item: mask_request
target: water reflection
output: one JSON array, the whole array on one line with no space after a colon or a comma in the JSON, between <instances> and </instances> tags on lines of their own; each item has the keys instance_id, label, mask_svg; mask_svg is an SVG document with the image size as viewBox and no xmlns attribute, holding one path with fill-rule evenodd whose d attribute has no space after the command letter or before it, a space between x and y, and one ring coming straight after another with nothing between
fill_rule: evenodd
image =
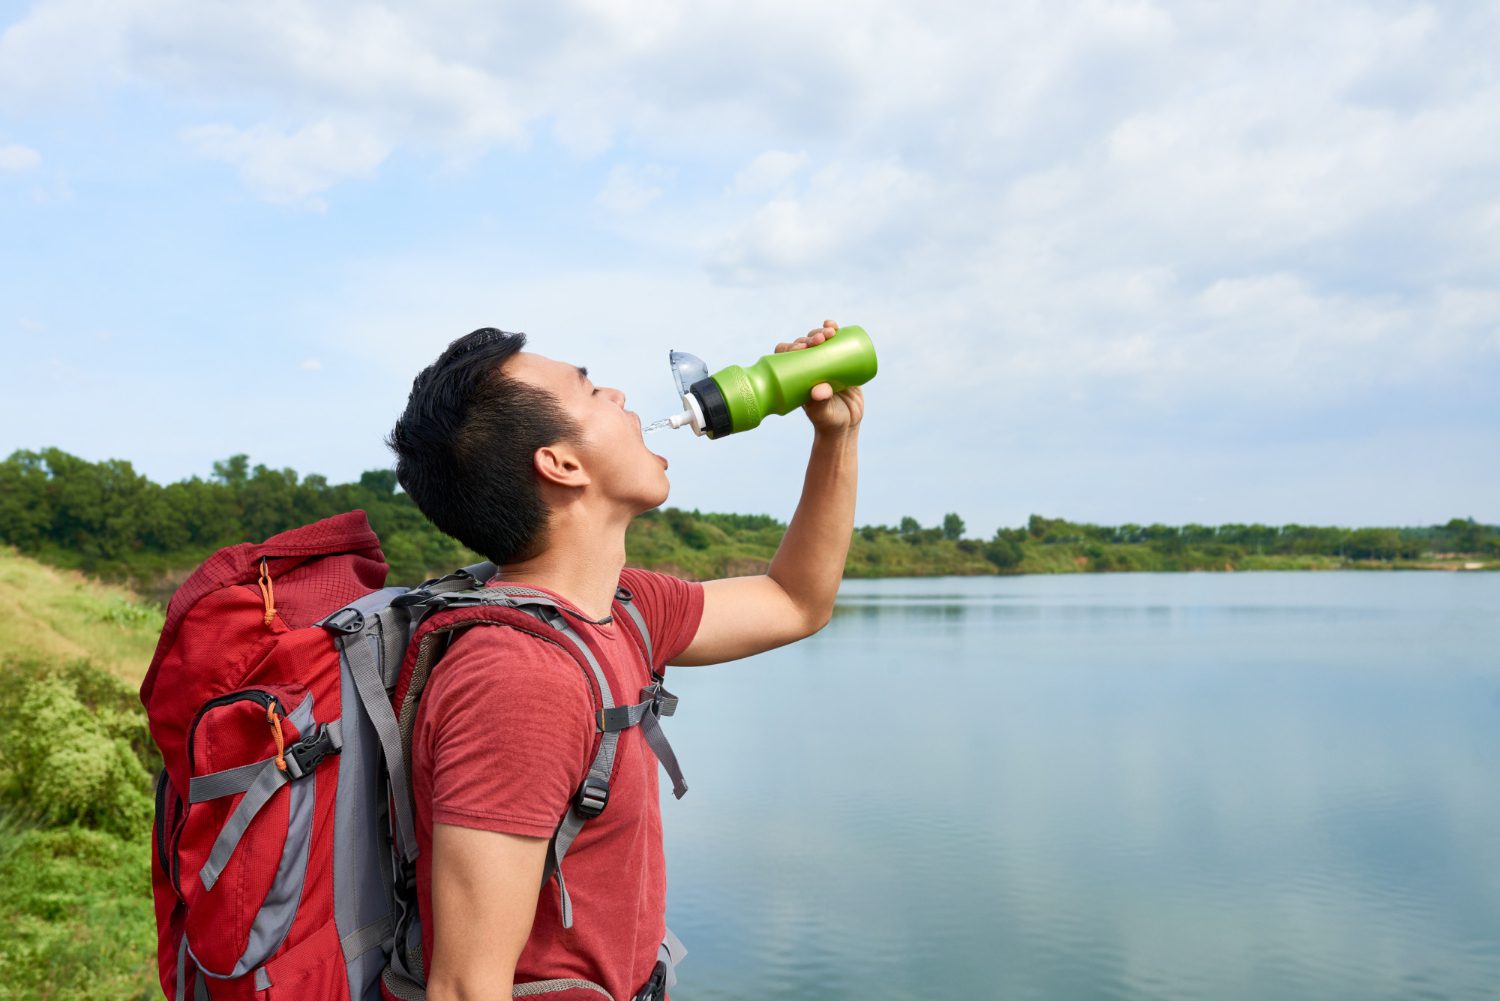
<instances>
[{"instance_id":1,"label":"water reflection","mask_svg":"<svg viewBox=\"0 0 1500 1001\"><path fill-rule=\"evenodd\" d=\"M685 704L672 733L693 784L692 796L666 806L673 926L690 941L681 998L1379 998L1483 996L1500 973L1500 813L1492 775L1500 754L1499 579L1343 574L851 583L832 625L812 640L730 667L673 672Z\"/></svg>"}]
</instances>

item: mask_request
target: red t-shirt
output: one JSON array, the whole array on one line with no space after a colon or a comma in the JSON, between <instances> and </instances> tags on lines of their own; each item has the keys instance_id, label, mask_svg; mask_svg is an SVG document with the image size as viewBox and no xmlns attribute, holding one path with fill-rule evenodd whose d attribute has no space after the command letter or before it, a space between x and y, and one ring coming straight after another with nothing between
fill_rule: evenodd
<instances>
[{"instance_id":1,"label":"red t-shirt","mask_svg":"<svg viewBox=\"0 0 1500 1001\"><path fill-rule=\"evenodd\" d=\"M413 737L412 756L419 898L426 957L435 956L431 905L431 847L433 823L550 839L593 760L595 729L592 690L576 660L552 644L508 627L476 627L461 633L434 670L420 703ZM650 976L664 932L665 878L656 760L636 726L620 734L607 809L586 823L565 857L563 869L574 910L572 930L562 929L557 884L551 880L541 891L533 929L516 967L515 982L575 977L599 983L615 998L630 998ZM628 567L619 578L648 625L657 671L688 646L697 631L703 607L702 585ZM651 674L627 622L594 625L571 616L568 621L598 657L618 705L636 703Z\"/></svg>"}]
</instances>

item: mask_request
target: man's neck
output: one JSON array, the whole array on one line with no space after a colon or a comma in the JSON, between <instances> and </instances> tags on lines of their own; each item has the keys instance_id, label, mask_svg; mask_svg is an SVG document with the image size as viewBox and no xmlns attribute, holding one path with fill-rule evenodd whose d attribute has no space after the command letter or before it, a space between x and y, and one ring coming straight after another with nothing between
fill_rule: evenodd
<instances>
[{"instance_id":1,"label":"man's neck","mask_svg":"<svg viewBox=\"0 0 1500 1001\"><path fill-rule=\"evenodd\" d=\"M563 521L552 526L547 547L543 552L525 562L503 565L499 576L505 581L544 587L564 597L590 618L601 619L611 614L614 597L626 556L625 530L629 523L603 526Z\"/></svg>"}]
</instances>

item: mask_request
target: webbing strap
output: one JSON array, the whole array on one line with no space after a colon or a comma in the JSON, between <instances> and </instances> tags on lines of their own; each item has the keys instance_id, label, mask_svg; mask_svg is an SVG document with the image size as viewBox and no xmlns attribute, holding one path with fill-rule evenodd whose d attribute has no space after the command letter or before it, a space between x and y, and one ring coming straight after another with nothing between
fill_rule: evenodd
<instances>
[{"instance_id":1,"label":"webbing strap","mask_svg":"<svg viewBox=\"0 0 1500 1001\"><path fill-rule=\"evenodd\" d=\"M569 807L552 839L543 877L543 886L549 878L556 878L559 888L563 927L572 928L572 906L561 872L562 860L589 817L580 813L576 802ZM557 613L554 602L550 624L568 640L584 657L597 682L604 711L615 708L612 693L602 668L591 650L562 615ZM607 789L613 768L619 732L606 732L601 737L600 746L591 764L585 785L602 786Z\"/></svg>"},{"instance_id":2,"label":"webbing strap","mask_svg":"<svg viewBox=\"0 0 1500 1001\"><path fill-rule=\"evenodd\" d=\"M650 748L672 781L674 798L681 799L688 788L681 771L680 765L660 724L658 714L654 712L647 712L641 722L641 730Z\"/></svg>"},{"instance_id":3,"label":"webbing strap","mask_svg":"<svg viewBox=\"0 0 1500 1001\"><path fill-rule=\"evenodd\" d=\"M605 733L619 732L638 725L652 707L652 703L648 701L634 705L619 707L600 711L597 715L596 723L599 731Z\"/></svg>"},{"instance_id":4,"label":"webbing strap","mask_svg":"<svg viewBox=\"0 0 1500 1001\"><path fill-rule=\"evenodd\" d=\"M388 607L377 614L381 648L382 682L388 693L396 687L411 632L411 609L402 607Z\"/></svg>"},{"instance_id":5,"label":"webbing strap","mask_svg":"<svg viewBox=\"0 0 1500 1001\"><path fill-rule=\"evenodd\" d=\"M677 984L675 969L687 957L687 949L669 928L665 928L665 937L659 948L658 961L664 963L666 967L666 975L665 988L670 989Z\"/></svg>"},{"instance_id":6,"label":"webbing strap","mask_svg":"<svg viewBox=\"0 0 1500 1001\"><path fill-rule=\"evenodd\" d=\"M596 715L596 722L601 732L621 731L640 724L649 712L659 717L674 716L679 699L656 683L641 690L643 701L635 705L621 706L599 711Z\"/></svg>"},{"instance_id":7,"label":"webbing strap","mask_svg":"<svg viewBox=\"0 0 1500 1001\"><path fill-rule=\"evenodd\" d=\"M274 763L276 757L272 756L252 763L191 778L189 790L189 803L194 804L247 791L269 762Z\"/></svg>"},{"instance_id":8,"label":"webbing strap","mask_svg":"<svg viewBox=\"0 0 1500 1001\"><path fill-rule=\"evenodd\" d=\"M573 913L571 899L567 890L563 872L559 863L554 870L554 877L558 885L560 897L560 913L562 925L565 929L571 929L573 925Z\"/></svg>"},{"instance_id":9,"label":"webbing strap","mask_svg":"<svg viewBox=\"0 0 1500 1001\"><path fill-rule=\"evenodd\" d=\"M277 760L274 756L251 763L191 778L189 790L189 803L194 804L248 791L267 763ZM325 724L305 737L328 740L328 746L336 750L342 747L341 721L335 720ZM291 778L297 778L306 773L298 771L291 753L300 741L288 748L285 756Z\"/></svg>"},{"instance_id":10,"label":"webbing strap","mask_svg":"<svg viewBox=\"0 0 1500 1001\"><path fill-rule=\"evenodd\" d=\"M188 1001L186 994L186 965L188 950L185 932L179 942L177 957L176 982L176 987L172 1001Z\"/></svg>"},{"instance_id":11,"label":"webbing strap","mask_svg":"<svg viewBox=\"0 0 1500 1001\"><path fill-rule=\"evenodd\" d=\"M387 696L380 662L382 651L382 634L387 623L382 612L370 627L355 635L340 637L338 641L342 657L350 673L360 700L380 742L391 785L391 795L396 811L398 850L408 863L416 859L418 851L412 814L412 795L397 720L391 703Z\"/></svg>"},{"instance_id":12,"label":"webbing strap","mask_svg":"<svg viewBox=\"0 0 1500 1001\"><path fill-rule=\"evenodd\" d=\"M208 860L201 869L199 876L205 889L211 891L248 827L276 790L289 781L288 776L278 768L274 758L261 763L255 778L248 787L243 798L231 815L216 840Z\"/></svg>"},{"instance_id":13,"label":"webbing strap","mask_svg":"<svg viewBox=\"0 0 1500 1001\"><path fill-rule=\"evenodd\" d=\"M639 725L651 750L672 780L674 796L680 799L688 789L683 777L679 763L659 722L659 717L674 715L679 700L657 682L641 690L643 701L635 705L602 710L597 714L596 723L602 733L614 733Z\"/></svg>"},{"instance_id":14,"label":"webbing strap","mask_svg":"<svg viewBox=\"0 0 1500 1001\"><path fill-rule=\"evenodd\" d=\"M341 939L341 948L344 956L351 961L372 949L382 945L392 934L394 927L393 918L387 915L350 933Z\"/></svg>"},{"instance_id":15,"label":"webbing strap","mask_svg":"<svg viewBox=\"0 0 1500 1001\"><path fill-rule=\"evenodd\" d=\"M641 613L628 598L621 597L620 602L632 620L644 642L646 662L648 669L654 678L659 678L654 664L653 647L649 631Z\"/></svg>"}]
</instances>

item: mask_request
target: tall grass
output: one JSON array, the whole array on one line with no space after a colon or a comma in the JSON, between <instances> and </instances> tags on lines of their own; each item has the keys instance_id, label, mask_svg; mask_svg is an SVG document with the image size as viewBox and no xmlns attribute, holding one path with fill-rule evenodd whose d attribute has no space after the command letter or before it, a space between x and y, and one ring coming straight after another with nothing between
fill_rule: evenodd
<instances>
[{"instance_id":1,"label":"tall grass","mask_svg":"<svg viewBox=\"0 0 1500 1001\"><path fill-rule=\"evenodd\" d=\"M12 548L0 546L0 604L7 612L0 616L0 652L13 659L61 662L85 659L120 678L138 685L149 664L163 620L161 609L140 600L127 589L102 584L77 572L57 569L16 553Z\"/></svg>"},{"instance_id":2,"label":"tall grass","mask_svg":"<svg viewBox=\"0 0 1500 1001\"><path fill-rule=\"evenodd\" d=\"M155 970L156 935L150 884L150 777L159 765L136 693L161 625L160 612L121 589L101 585L0 549L0 596L10 613L0 619L0 689L7 694L0 718L0 1001L126 1001L162 997Z\"/></svg>"}]
</instances>

